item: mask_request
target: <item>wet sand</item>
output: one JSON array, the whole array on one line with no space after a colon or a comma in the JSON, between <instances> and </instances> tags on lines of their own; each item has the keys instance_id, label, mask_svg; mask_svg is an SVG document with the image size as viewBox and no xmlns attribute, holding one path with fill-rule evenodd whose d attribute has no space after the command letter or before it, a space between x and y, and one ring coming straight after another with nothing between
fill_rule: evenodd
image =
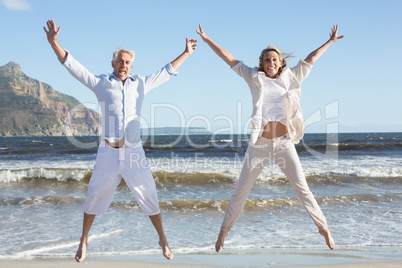
<instances>
[{"instance_id":1,"label":"wet sand","mask_svg":"<svg viewBox=\"0 0 402 268\"><path fill-rule=\"evenodd\" d=\"M166 260L162 255L151 254L147 255L124 255L102 256L90 255L85 259L83 263L77 264L73 256L56 258L37 257L28 259L6 259L0 260L0 267L8 268L37 267L53 268L59 267L68 268L83 265L87 268L106 268L110 267L125 268L148 267L146 268L163 267L191 268L218 267L292 267L296 268L313 267L366 268L402 267L402 256L400 247L375 247L371 248L364 247L362 248L351 248L337 249L333 251L325 249L260 249L238 250L227 250L218 254L211 252L187 253L175 253L174 259L170 261Z\"/></svg>"}]
</instances>

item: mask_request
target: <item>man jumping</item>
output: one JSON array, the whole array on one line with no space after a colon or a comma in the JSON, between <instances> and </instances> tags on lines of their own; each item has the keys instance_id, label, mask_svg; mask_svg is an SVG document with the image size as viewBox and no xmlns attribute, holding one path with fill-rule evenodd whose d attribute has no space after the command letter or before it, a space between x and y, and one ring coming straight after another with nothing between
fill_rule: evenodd
<instances>
[{"instance_id":1,"label":"man jumping","mask_svg":"<svg viewBox=\"0 0 402 268\"><path fill-rule=\"evenodd\" d=\"M172 62L167 64L160 70L148 76L144 77L137 75L131 77L130 73L135 55L133 51L118 48L114 53L112 63L113 73L109 75L94 75L72 57L71 53L63 49L57 40L61 27L57 29L54 20L49 20L44 28L49 43L63 66L79 81L94 92L101 107L102 117L102 133L101 142L99 146L94 169L88 187L88 192L85 204L82 235L75 258L78 263L85 259L89 232L96 215L102 214L106 212L112 201L116 188L123 177L127 185L133 193L143 212L148 215L159 236L159 244L166 259L173 259L173 254L169 247L163 228L155 183L150 169L146 160L140 137L140 120L141 108L144 97L150 90L166 82L173 75L177 75L177 70L196 48L196 40L186 38L186 47L184 52Z\"/></svg>"}]
</instances>

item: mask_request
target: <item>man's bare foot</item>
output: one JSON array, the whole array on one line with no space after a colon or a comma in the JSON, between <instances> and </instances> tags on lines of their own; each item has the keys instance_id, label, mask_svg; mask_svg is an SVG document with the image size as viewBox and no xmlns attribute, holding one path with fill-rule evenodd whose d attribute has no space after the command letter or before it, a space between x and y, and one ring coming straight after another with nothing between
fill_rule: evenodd
<instances>
[{"instance_id":1,"label":"man's bare foot","mask_svg":"<svg viewBox=\"0 0 402 268\"><path fill-rule=\"evenodd\" d=\"M82 238L78 248L75 258L75 259L77 262L81 262L85 259L86 255L86 253L87 241L85 241Z\"/></svg>"},{"instance_id":2,"label":"man's bare foot","mask_svg":"<svg viewBox=\"0 0 402 268\"><path fill-rule=\"evenodd\" d=\"M162 240L161 241L160 239L159 244L162 249L163 253L163 255L169 260L173 259L173 255L174 256L172 252L169 247L168 243L166 239Z\"/></svg>"},{"instance_id":3,"label":"man's bare foot","mask_svg":"<svg viewBox=\"0 0 402 268\"><path fill-rule=\"evenodd\" d=\"M216 242L215 248L217 253L221 252L223 248L224 244L224 241L227 236L228 236L228 232L220 231L218 238Z\"/></svg>"},{"instance_id":4,"label":"man's bare foot","mask_svg":"<svg viewBox=\"0 0 402 268\"><path fill-rule=\"evenodd\" d=\"M326 241L326 243L331 250L333 250L335 248L335 244L334 240L331 235L330 231L327 229L320 229L319 232L323 237L324 235L324 237Z\"/></svg>"}]
</instances>

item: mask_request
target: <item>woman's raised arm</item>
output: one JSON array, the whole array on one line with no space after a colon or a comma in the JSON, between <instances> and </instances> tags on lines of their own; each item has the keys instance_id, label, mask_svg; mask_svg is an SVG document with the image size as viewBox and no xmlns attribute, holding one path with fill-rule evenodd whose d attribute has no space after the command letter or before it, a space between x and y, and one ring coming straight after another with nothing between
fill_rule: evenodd
<instances>
[{"instance_id":1,"label":"woman's raised arm","mask_svg":"<svg viewBox=\"0 0 402 268\"><path fill-rule=\"evenodd\" d=\"M309 64L313 65L316 60L318 60L329 47L331 45L338 40L343 38L344 37L343 35L338 37L337 35L338 31L338 25L334 25L332 29L331 28L330 39L320 47L314 51L312 52L306 57L305 62L309 63Z\"/></svg>"},{"instance_id":2,"label":"woman's raised arm","mask_svg":"<svg viewBox=\"0 0 402 268\"><path fill-rule=\"evenodd\" d=\"M238 63L239 61L234 58L228 51L224 49L219 46L208 37L203 30L203 29L200 24L199 26L199 30L196 31L201 37L204 42L208 44L215 53L221 58L231 67L232 67Z\"/></svg>"}]
</instances>

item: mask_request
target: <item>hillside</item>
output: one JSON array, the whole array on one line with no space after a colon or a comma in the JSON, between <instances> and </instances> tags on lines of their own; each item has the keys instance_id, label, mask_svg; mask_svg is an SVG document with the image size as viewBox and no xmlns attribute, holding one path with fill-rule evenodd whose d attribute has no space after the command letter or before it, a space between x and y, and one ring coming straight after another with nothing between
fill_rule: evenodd
<instances>
[{"instance_id":1,"label":"hillside","mask_svg":"<svg viewBox=\"0 0 402 268\"><path fill-rule=\"evenodd\" d=\"M99 124L99 114L82 106L79 101L72 97L56 91L50 86L37 80L30 78L23 73L20 66L13 62L0 67L0 136L58 136L73 135L77 136L82 135L99 135L101 131Z\"/></svg>"}]
</instances>

